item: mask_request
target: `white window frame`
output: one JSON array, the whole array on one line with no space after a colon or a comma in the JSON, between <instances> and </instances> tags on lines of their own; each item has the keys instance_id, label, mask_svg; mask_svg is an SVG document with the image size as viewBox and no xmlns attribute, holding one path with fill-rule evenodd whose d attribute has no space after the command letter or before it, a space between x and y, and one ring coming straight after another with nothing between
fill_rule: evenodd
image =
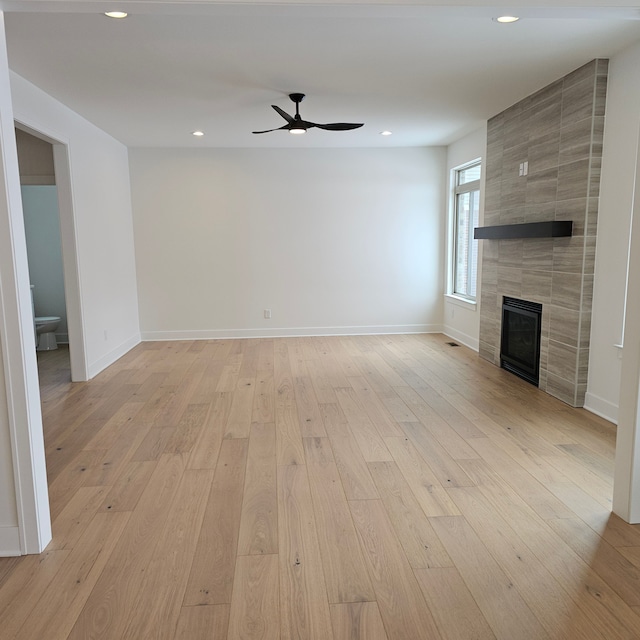
<instances>
[{"instance_id":1,"label":"white window frame","mask_svg":"<svg viewBox=\"0 0 640 640\"><path fill-rule=\"evenodd\" d=\"M449 238L447 290L447 297L454 301L469 305L476 305L478 284L476 280L476 296L469 296L455 291L457 251L456 234L458 216L457 205L457 196L462 193L477 191L480 205L480 193L482 176L477 180L466 183L458 186L458 176L460 172L477 165L482 168L481 157L453 168L450 175L450 181L451 187L450 192L449 219ZM475 256L479 262L479 246ZM480 265L476 264L476 277Z\"/></svg>"}]
</instances>

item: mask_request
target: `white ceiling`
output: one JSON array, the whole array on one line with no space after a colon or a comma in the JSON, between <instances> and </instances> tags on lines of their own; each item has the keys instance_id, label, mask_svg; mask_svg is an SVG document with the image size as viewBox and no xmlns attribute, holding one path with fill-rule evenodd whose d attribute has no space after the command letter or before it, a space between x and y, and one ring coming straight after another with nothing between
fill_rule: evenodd
<instances>
[{"instance_id":1,"label":"white ceiling","mask_svg":"<svg viewBox=\"0 0 640 640\"><path fill-rule=\"evenodd\" d=\"M0 3L4 7L10 67L128 146L179 147L356 147L444 145L451 142L520 99L596 57L608 57L640 38L640 5L620 0L615 8L597 5L597 0L582 0L583 8L572 8L564 1L545 8L540 1L511 2L511 10L482 7L479 0L467 0L467 7L436 5L437 0L422 0L422 4L311 4L303 0L273 4L265 2L229 3L170 1L118 2L131 12L126 20L110 20L100 13L115 5L99 0L17 0ZM366 123L361 129L345 132L310 131L304 136L293 136L284 131L258 136L250 132L282 126L285 122L269 105L275 104L292 114L295 108L286 95L292 91L308 94L300 109L303 117L321 123L342 121ZM513 25L500 25L491 18L506 13L516 13L523 18ZM207 136L197 140L189 133L198 128ZM378 135L384 128L394 132L389 138Z\"/></svg>"}]
</instances>

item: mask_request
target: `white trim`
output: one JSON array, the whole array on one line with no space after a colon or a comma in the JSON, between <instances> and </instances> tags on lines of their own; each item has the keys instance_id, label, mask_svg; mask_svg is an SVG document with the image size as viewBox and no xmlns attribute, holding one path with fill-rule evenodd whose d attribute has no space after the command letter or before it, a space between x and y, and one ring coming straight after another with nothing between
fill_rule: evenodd
<instances>
[{"instance_id":1,"label":"white trim","mask_svg":"<svg viewBox=\"0 0 640 640\"><path fill-rule=\"evenodd\" d=\"M617 425L618 423L618 413L619 407L615 404L587 391L585 398L585 402L583 408Z\"/></svg>"},{"instance_id":2,"label":"white trim","mask_svg":"<svg viewBox=\"0 0 640 640\"><path fill-rule=\"evenodd\" d=\"M69 335L71 375L72 381L85 381L89 378L84 329L80 269L77 247L78 243L75 216L75 207L73 195L71 163L69 141L64 135L38 122L23 117L15 119L16 125L22 130L48 142L53 146L54 165L58 202L66 309Z\"/></svg>"},{"instance_id":3,"label":"white trim","mask_svg":"<svg viewBox=\"0 0 640 640\"><path fill-rule=\"evenodd\" d=\"M98 360L92 363L90 363L88 369L89 379L94 377L116 361L141 342L141 338L140 334L135 334Z\"/></svg>"},{"instance_id":4,"label":"white trim","mask_svg":"<svg viewBox=\"0 0 640 640\"><path fill-rule=\"evenodd\" d=\"M280 328L270 329L237 329L205 330L157 331L142 331L142 341L200 340L243 338L303 337L312 336L407 334L441 333L443 329L441 325L433 325L421 324L419 325L393 325L369 326L323 327Z\"/></svg>"},{"instance_id":5,"label":"white trim","mask_svg":"<svg viewBox=\"0 0 640 640\"><path fill-rule=\"evenodd\" d=\"M0 527L0 557L10 557L22 555L22 552L20 544L20 531L18 527Z\"/></svg>"},{"instance_id":6,"label":"white trim","mask_svg":"<svg viewBox=\"0 0 640 640\"><path fill-rule=\"evenodd\" d=\"M477 352L479 351L479 340L476 338L449 326L445 326L442 333L460 343Z\"/></svg>"},{"instance_id":7,"label":"white trim","mask_svg":"<svg viewBox=\"0 0 640 640\"><path fill-rule=\"evenodd\" d=\"M89 371L85 336L83 303L77 233L73 190L70 151L68 144L64 142L57 142L53 144L54 163L58 200L65 297L67 318L68 339L70 356L71 378L74 382L89 380Z\"/></svg>"},{"instance_id":8,"label":"white trim","mask_svg":"<svg viewBox=\"0 0 640 640\"><path fill-rule=\"evenodd\" d=\"M20 553L41 553L51 539L51 528L42 422L29 277L20 188L16 142L4 29L4 14L0 12L0 337L5 378L8 423L11 442Z\"/></svg>"},{"instance_id":9,"label":"white trim","mask_svg":"<svg viewBox=\"0 0 640 640\"><path fill-rule=\"evenodd\" d=\"M477 300L468 299L454 294L445 294L445 301L448 303L452 303L456 305L464 308L470 311L476 311L477 305Z\"/></svg>"}]
</instances>

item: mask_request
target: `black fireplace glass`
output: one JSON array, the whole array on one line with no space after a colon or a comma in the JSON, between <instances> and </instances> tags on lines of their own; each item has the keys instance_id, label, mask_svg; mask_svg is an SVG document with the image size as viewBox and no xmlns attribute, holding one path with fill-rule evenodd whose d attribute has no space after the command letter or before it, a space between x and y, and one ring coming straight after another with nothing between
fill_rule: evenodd
<instances>
[{"instance_id":1,"label":"black fireplace glass","mask_svg":"<svg viewBox=\"0 0 640 640\"><path fill-rule=\"evenodd\" d=\"M537 386L539 378L540 337L542 305L527 301L512 298L504 297L502 311L501 366Z\"/></svg>"}]
</instances>

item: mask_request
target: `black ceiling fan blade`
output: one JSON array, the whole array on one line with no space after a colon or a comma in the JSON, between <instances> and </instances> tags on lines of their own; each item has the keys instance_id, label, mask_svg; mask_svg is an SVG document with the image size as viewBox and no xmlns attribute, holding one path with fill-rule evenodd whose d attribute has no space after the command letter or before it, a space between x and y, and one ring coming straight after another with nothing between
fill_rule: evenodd
<instances>
[{"instance_id":1,"label":"black ceiling fan blade","mask_svg":"<svg viewBox=\"0 0 640 640\"><path fill-rule=\"evenodd\" d=\"M315 124L314 126L321 129L333 131L343 131L356 129L362 127L364 123L331 123L329 124Z\"/></svg>"},{"instance_id":2,"label":"black ceiling fan blade","mask_svg":"<svg viewBox=\"0 0 640 640\"><path fill-rule=\"evenodd\" d=\"M271 105L274 110L290 124L294 123L294 118L288 114L282 109L276 105Z\"/></svg>"},{"instance_id":3,"label":"black ceiling fan blade","mask_svg":"<svg viewBox=\"0 0 640 640\"><path fill-rule=\"evenodd\" d=\"M279 130L285 130L290 128L290 125L287 124L279 128L270 129L270 130L258 131L254 131L251 133L256 134L261 134Z\"/></svg>"}]
</instances>

